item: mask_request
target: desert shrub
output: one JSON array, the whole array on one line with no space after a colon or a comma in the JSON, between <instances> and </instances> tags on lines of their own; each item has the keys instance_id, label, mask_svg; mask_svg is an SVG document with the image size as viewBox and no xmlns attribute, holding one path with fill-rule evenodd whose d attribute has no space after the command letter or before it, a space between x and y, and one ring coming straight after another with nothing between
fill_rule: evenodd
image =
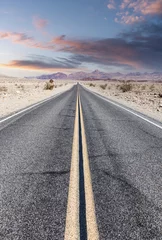
<instances>
[{"instance_id":1,"label":"desert shrub","mask_svg":"<svg viewBox=\"0 0 162 240\"><path fill-rule=\"evenodd\" d=\"M146 86L144 84L141 88L141 90L145 90L146 88Z\"/></svg>"},{"instance_id":2,"label":"desert shrub","mask_svg":"<svg viewBox=\"0 0 162 240\"><path fill-rule=\"evenodd\" d=\"M122 90L122 92L126 92L131 91L133 86L131 85L133 84L127 83L122 83L124 84L120 85L120 90Z\"/></svg>"},{"instance_id":3,"label":"desert shrub","mask_svg":"<svg viewBox=\"0 0 162 240\"><path fill-rule=\"evenodd\" d=\"M106 89L107 85L108 84L103 84L105 85L100 85L100 89L101 87L104 91Z\"/></svg>"},{"instance_id":4,"label":"desert shrub","mask_svg":"<svg viewBox=\"0 0 162 240\"><path fill-rule=\"evenodd\" d=\"M23 84L19 84L21 85L17 85L17 88L23 91L25 90L25 88Z\"/></svg>"},{"instance_id":5,"label":"desert shrub","mask_svg":"<svg viewBox=\"0 0 162 240\"><path fill-rule=\"evenodd\" d=\"M7 92L7 87L3 86L0 87L0 92Z\"/></svg>"},{"instance_id":6,"label":"desert shrub","mask_svg":"<svg viewBox=\"0 0 162 240\"><path fill-rule=\"evenodd\" d=\"M95 87L96 85L92 83L90 83L89 86L91 87Z\"/></svg>"},{"instance_id":7,"label":"desert shrub","mask_svg":"<svg viewBox=\"0 0 162 240\"><path fill-rule=\"evenodd\" d=\"M160 92L158 96L160 97L158 98L162 98L162 94Z\"/></svg>"},{"instance_id":8,"label":"desert shrub","mask_svg":"<svg viewBox=\"0 0 162 240\"><path fill-rule=\"evenodd\" d=\"M51 80L48 80L50 81L46 83L44 87L44 90L52 90L54 87L54 82L51 78Z\"/></svg>"},{"instance_id":9,"label":"desert shrub","mask_svg":"<svg viewBox=\"0 0 162 240\"><path fill-rule=\"evenodd\" d=\"M153 91L155 87L153 83L150 87L150 90Z\"/></svg>"}]
</instances>

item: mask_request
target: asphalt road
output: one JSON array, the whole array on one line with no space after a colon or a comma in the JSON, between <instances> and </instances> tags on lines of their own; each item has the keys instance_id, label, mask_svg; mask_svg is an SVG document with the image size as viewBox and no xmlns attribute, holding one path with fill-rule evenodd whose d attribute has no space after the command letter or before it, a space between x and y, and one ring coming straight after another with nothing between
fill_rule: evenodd
<instances>
[{"instance_id":1,"label":"asphalt road","mask_svg":"<svg viewBox=\"0 0 162 240\"><path fill-rule=\"evenodd\" d=\"M1 161L0 170L1 195L0 212L0 240L38 240L63 239L64 235L69 181L70 164L72 147L73 133L75 112L76 100L76 86L59 96L22 116L14 121L14 118L8 125L1 129L0 134L0 157Z\"/></svg>"},{"instance_id":2,"label":"asphalt road","mask_svg":"<svg viewBox=\"0 0 162 240\"><path fill-rule=\"evenodd\" d=\"M81 88L80 93L82 105L84 121L86 133L89 158L90 163L96 211L97 222L99 231L100 239L117 240L162 240L162 130L138 117L112 104Z\"/></svg>"},{"instance_id":3,"label":"asphalt road","mask_svg":"<svg viewBox=\"0 0 162 240\"><path fill-rule=\"evenodd\" d=\"M101 240L162 240L162 129L116 106L79 86L79 90L82 108L91 173L97 223L99 234ZM0 124L0 182L1 186L0 207L0 240L60 240L64 238L70 171L77 92L77 86L76 86L51 100L33 109Z\"/></svg>"}]
</instances>

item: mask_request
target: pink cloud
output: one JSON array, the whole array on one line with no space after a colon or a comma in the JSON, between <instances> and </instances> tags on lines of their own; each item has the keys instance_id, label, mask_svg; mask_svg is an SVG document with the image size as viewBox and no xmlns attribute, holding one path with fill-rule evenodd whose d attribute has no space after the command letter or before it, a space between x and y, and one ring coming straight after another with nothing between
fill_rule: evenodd
<instances>
[{"instance_id":1,"label":"pink cloud","mask_svg":"<svg viewBox=\"0 0 162 240\"><path fill-rule=\"evenodd\" d=\"M55 49L55 46L51 43L50 42L44 43L36 41L33 37L28 36L24 33L10 32L0 32L0 40L2 39L6 39L12 42L12 43L25 45L26 46L32 48L46 49L53 50Z\"/></svg>"},{"instance_id":2,"label":"pink cloud","mask_svg":"<svg viewBox=\"0 0 162 240\"><path fill-rule=\"evenodd\" d=\"M121 19L115 18L115 22L119 23L128 24L132 24L143 21L144 19L144 17L142 16L133 16L132 14L132 16L125 14L127 15L122 16Z\"/></svg>"},{"instance_id":3,"label":"pink cloud","mask_svg":"<svg viewBox=\"0 0 162 240\"><path fill-rule=\"evenodd\" d=\"M116 13L117 17L115 18L115 22L126 24L134 24L132 23L143 21L145 17L145 15L153 15L162 14L162 0L122 0L120 5L119 6L120 11ZM109 5L109 9L113 9L114 4L112 7L110 6ZM111 4L113 0L111 0L110 3L111 6Z\"/></svg>"},{"instance_id":4,"label":"pink cloud","mask_svg":"<svg viewBox=\"0 0 162 240\"><path fill-rule=\"evenodd\" d=\"M36 16L36 17L33 18L33 25L34 25L36 29L44 29L48 24L48 20L41 18L40 18Z\"/></svg>"},{"instance_id":5,"label":"pink cloud","mask_svg":"<svg viewBox=\"0 0 162 240\"><path fill-rule=\"evenodd\" d=\"M121 5L120 7L123 9L127 9L126 8L130 9L132 8L134 12L146 15L149 14L158 14L162 13L162 0L135 0L137 1L131 0L124 0Z\"/></svg>"},{"instance_id":6,"label":"pink cloud","mask_svg":"<svg viewBox=\"0 0 162 240\"><path fill-rule=\"evenodd\" d=\"M141 12L146 15L147 14L161 14L162 12L162 0L158 0L154 2L151 2L153 3L146 5L148 6L144 6L146 7L142 9Z\"/></svg>"},{"instance_id":7,"label":"pink cloud","mask_svg":"<svg viewBox=\"0 0 162 240\"><path fill-rule=\"evenodd\" d=\"M12 42L17 43L22 43L27 44L27 43L29 44L33 42L34 41L33 38L28 36L24 33L8 32L0 32L0 39L10 39Z\"/></svg>"},{"instance_id":8,"label":"pink cloud","mask_svg":"<svg viewBox=\"0 0 162 240\"><path fill-rule=\"evenodd\" d=\"M106 6L110 9L115 9L116 8L115 3L115 1L113 0L109 0L109 4Z\"/></svg>"}]
</instances>

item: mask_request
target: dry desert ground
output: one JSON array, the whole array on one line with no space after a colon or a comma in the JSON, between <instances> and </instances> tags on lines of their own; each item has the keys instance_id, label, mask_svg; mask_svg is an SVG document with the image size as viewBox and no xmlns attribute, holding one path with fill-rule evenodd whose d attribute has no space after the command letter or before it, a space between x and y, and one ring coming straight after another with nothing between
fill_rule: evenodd
<instances>
[{"instance_id":1,"label":"dry desert ground","mask_svg":"<svg viewBox=\"0 0 162 240\"><path fill-rule=\"evenodd\" d=\"M91 90L99 93L113 100L133 109L151 117L157 120L162 121L162 83L150 82L124 82L119 81L115 82L105 81L93 81L84 83L83 84L87 87L91 89Z\"/></svg>"},{"instance_id":2,"label":"dry desert ground","mask_svg":"<svg viewBox=\"0 0 162 240\"><path fill-rule=\"evenodd\" d=\"M73 84L72 82L68 81L54 81L55 87L53 90L44 90L44 87L47 81L48 80L28 79L22 78L4 77L0 77L0 117L3 117L14 112L33 104L43 100L50 97L55 94L59 93L70 88Z\"/></svg>"},{"instance_id":3,"label":"dry desert ground","mask_svg":"<svg viewBox=\"0 0 162 240\"><path fill-rule=\"evenodd\" d=\"M82 81L79 82L91 90L99 93L111 99L135 110L145 114L157 120L162 121L162 83L148 82L130 82L118 81L114 82L110 81L90 81L88 82ZM47 81L47 80L30 79L9 77L0 77L0 117L3 117L7 115L15 112L32 104L36 103L68 89L74 85L78 81L70 80L58 80L54 81L55 87L53 90L44 90L44 87Z\"/></svg>"}]
</instances>

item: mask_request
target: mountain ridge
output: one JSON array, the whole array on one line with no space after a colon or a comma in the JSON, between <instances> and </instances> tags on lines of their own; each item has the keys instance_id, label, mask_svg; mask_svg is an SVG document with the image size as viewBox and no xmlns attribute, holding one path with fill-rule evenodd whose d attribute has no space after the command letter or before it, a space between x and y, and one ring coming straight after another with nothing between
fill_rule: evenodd
<instances>
[{"instance_id":1,"label":"mountain ridge","mask_svg":"<svg viewBox=\"0 0 162 240\"><path fill-rule=\"evenodd\" d=\"M72 73L68 75L62 72L59 72L51 74L45 74L38 76L37 76L34 78L41 79L50 79L75 80L126 80L147 81L152 81L150 80L157 81L162 81L162 72L143 73L137 72L132 72L125 74L119 72L111 73L102 72L98 70L96 70L89 73L87 73L83 71L75 72L77 73Z\"/></svg>"}]
</instances>

